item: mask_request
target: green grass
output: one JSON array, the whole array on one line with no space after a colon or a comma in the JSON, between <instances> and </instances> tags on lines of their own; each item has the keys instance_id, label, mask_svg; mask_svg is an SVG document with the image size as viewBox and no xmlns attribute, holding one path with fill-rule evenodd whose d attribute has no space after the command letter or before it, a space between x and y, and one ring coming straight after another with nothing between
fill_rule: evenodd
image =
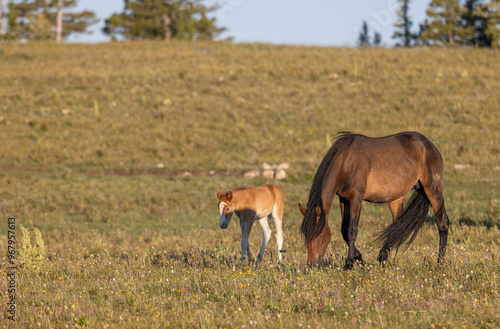
<instances>
[{"instance_id":1,"label":"green grass","mask_svg":"<svg viewBox=\"0 0 500 329\"><path fill-rule=\"evenodd\" d=\"M500 90L498 51L473 49L367 49L292 47L257 44L195 43L171 42L114 43L94 45L21 44L0 42L0 210L5 219L15 215L18 225L40 228L49 253L40 273L19 272L17 326L51 328L68 327L228 327L406 327L498 327L500 252L499 156ZM419 130L434 142L443 155L445 167L444 194L451 223L447 259L441 267L436 264L439 237L432 213L412 246L384 267L377 265L378 246L374 235L392 221L387 205L364 203L357 244L369 266L342 271L347 249L340 233L340 212L335 199L330 222L333 232L328 264L321 268L310 268L305 265L306 253L299 231L301 217L296 204L306 202L312 178L335 133L344 129L377 137L406 130ZM241 232L235 217L227 230L219 230L216 190L275 182L264 178L244 179L241 174L266 162L273 163L290 162L289 178L277 183L285 194L284 234L285 262L277 267L276 241L272 237L262 264L258 268L239 261ZM5 266L8 257L2 252L0 275L0 299L7 302ZM250 237L250 248L255 255L263 237L258 226ZM178 176L185 170L202 173L191 177ZM0 250L7 250L7 238L0 240ZM453 169L455 164L471 165L466 170ZM3 313L0 327L10 326ZM213 169L220 174L207 175Z\"/></svg>"}]
</instances>

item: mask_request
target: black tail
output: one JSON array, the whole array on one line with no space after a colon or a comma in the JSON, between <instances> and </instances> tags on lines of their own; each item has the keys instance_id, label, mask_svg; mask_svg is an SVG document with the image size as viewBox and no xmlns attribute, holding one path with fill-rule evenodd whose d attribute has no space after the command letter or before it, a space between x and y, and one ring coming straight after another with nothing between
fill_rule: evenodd
<instances>
[{"instance_id":1,"label":"black tail","mask_svg":"<svg viewBox=\"0 0 500 329\"><path fill-rule=\"evenodd\" d=\"M381 241L383 242L381 250L389 250L393 248L397 249L409 238L405 251L412 242L425 221L429 210L430 203L423 189L420 185L413 193L401 217L399 218L385 229L379 233L376 241Z\"/></svg>"}]
</instances>

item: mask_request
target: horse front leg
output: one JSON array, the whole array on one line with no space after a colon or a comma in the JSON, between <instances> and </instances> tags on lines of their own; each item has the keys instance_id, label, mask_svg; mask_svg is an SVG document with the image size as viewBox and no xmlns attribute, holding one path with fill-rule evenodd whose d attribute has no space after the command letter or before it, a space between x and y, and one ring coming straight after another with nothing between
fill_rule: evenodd
<instances>
[{"instance_id":1,"label":"horse front leg","mask_svg":"<svg viewBox=\"0 0 500 329\"><path fill-rule=\"evenodd\" d=\"M349 228L351 224L351 204L347 199L340 197L340 205L342 220L342 225L341 229L342 235L349 248ZM362 255L358 249L354 245L354 252L353 259L363 264L364 260L362 259ZM352 262L350 268L346 263L346 267L349 269L352 268ZM357 223L356 225L356 236L357 234ZM358 218L359 221L359 215Z\"/></svg>"},{"instance_id":2,"label":"horse front leg","mask_svg":"<svg viewBox=\"0 0 500 329\"><path fill-rule=\"evenodd\" d=\"M357 237L359 220L361 210L362 198L361 196L349 201L349 212L346 208L343 214L347 215L343 218L342 226L343 234L344 236L344 231L347 231L347 235L348 253L346 261L346 264L344 268L348 270L352 268L356 260L363 263L362 257L360 252L355 246L355 242ZM349 218L344 221L344 218L349 216Z\"/></svg>"}]
</instances>

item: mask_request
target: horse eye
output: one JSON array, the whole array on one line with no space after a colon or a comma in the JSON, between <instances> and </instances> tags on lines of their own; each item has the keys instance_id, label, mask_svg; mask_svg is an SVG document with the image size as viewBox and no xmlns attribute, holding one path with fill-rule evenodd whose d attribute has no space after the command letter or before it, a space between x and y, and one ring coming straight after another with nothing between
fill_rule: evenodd
<instances>
[{"instance_id":1,"label":"horse eye","mask_svg":"<svg viewBox=\"0 0 500 329\"><path fill-rule=\"evenodd\" d=\"M230 209L231 208L226 208L226 211L229 211Z\"/></svg>"}]
</instances>

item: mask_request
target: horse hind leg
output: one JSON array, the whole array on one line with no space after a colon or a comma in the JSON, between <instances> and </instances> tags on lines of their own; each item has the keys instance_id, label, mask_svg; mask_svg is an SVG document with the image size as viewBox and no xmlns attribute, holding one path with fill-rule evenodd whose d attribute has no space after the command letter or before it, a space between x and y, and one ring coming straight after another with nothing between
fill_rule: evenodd
<instances>
[{"instance_id":1,"label":"horse hind leg","mask_svg":"<svg viewBox=\"0 0 500 329\"><path fill-rule=\"evenodd\" d=\"M390 209L393 220L393 223L399 218L401 217L404 211L403 203L404 199L404 194L402 197L393 201L388 204ZM390 248L385 248L387 249L381 249L379 253L378 260L381 264L382 263L387 260L388 256L389 256Z\"/></svg>"},{"instance_id":2,"label":"horse hind leg","mask_svg":"<svg viewBox=\"0 0 500 329\"><path fill-rule=\"evenodd\" d=\"M393 222L397 220L403 214L404 208L403 209L404 194L402 197L393 201L388 204L393 218Z\"/></svg>"},{"instance_id":3,"label":"horse hind leg","mask_svg":"<svg viewBox=\"0 0 500 329\"><path fill-rule=\"evenodd\" d=\"M430 167L426 170L425 170L421 180L424 190L430 202L434 212L440 237L438 263L443 261L446 252L449 223L449 219L446 212L444 204L444 199L442 193L443 189L442 178L442 165L440 170L434 170Z\"/></svg>"}]
</instances>

